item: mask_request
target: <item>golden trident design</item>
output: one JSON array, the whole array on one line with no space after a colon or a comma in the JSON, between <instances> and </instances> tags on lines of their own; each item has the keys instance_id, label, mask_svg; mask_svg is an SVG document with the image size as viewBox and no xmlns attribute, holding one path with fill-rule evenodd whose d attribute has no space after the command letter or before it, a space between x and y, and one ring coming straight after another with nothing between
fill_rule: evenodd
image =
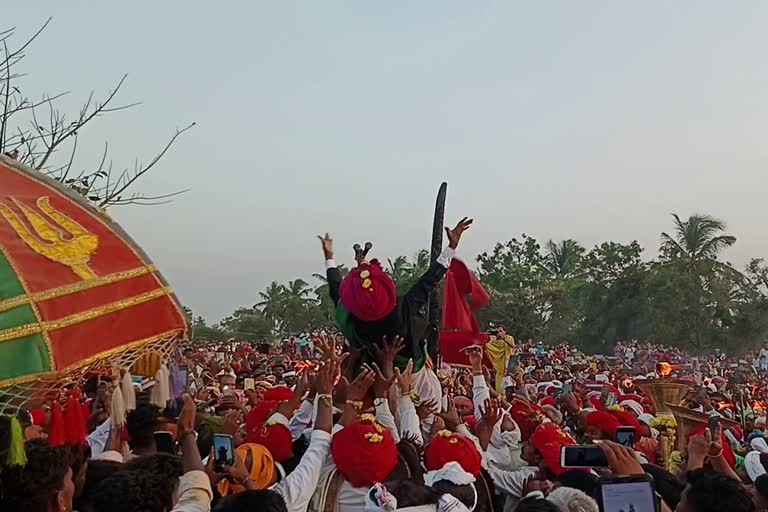
<instances>
[{"instance_id":1,"label":"golden trident design","mask_svg":"<svg viewBox=\"0 0 768 512\"><path fill-rule=\"evenodd\" d=\"M88 266L91 256L98 250L99 241L97 236L89 232L76 222L53 208L48 197L39 197L36 202L39 210L52 220L53 224L33 209L14 198L10 198L22 213L37 235L31 233L26 224L6 205L0 202L0 213L9 223L21 239L35 252L51 260L70 267L74 273L84 280L94 279L96 275Z\"/></svg>"}]
</instances>

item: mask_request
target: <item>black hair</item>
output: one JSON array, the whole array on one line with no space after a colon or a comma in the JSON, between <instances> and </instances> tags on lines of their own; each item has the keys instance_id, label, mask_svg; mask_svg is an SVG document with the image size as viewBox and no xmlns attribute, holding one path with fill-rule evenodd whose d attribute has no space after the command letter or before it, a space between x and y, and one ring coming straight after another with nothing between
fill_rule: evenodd
<instances>
[{"instance_id":1,"label":"black hair","mask_svg":"<svg viewBox=\"0 0 768 512\"><path fill-rule=\"evenodd\" d=\"M145 471L150 472L156 475L164 481L174 482L175 480L183 475L183 469L181 459L177 456L166 453L158 453L150 455L136 457L123 464L123 470L132 471Z\"/></svg>"},{"instance_id":2,"label":"black hair","mask_svg":"<svg viewBox=\"0 0 768 512\"><path fill-rule=\"evenodd\" d=\"M583 492L589 496L594 496L597 489L597 485L598 477L592 474L579 470L570 470L563 473L556 478L554 481L564 487L574 488Z\"/></svg>"},{"instance_id":3,"label":"black hair","mask_svg":"<svg viewBox=\"0 0 768 512\"><path fill-rule=\"evenodd\" d=\"M213 508L213 512L251 512L257 510L261 512L287 512L287 507L284 498L277 492L270 490L258 490L254 491L247 491L228 496L220 499Z\"/></svg>"},{"instance_id":4,"label":"black hair","mask_svg":"<svg viewBox=\"0 0 768 512\"><path fill-rule=\"evenodd\" d=\"M754 482L754 486L758 493L764 500L768 500L768 474L764 474L757 478Z\"/></svg>"},{"instance_id":5,"label":"black hair","mask_svg":"<svg viewBox=\"0 0 768 512\"><path fill-rule=\"evenodd\" d=\"M420 459L422 451L421 446L410 439L406 438L397 443L398 457L397 464L387 478L387 481L410 480L423 484L423 470L421 466Z\"/></svg>"},{"instance_id":6,"label":"black hair","mask_svg":"<svg viewBox=\"0 0 768 512\"><path fill-rule=\"evenodd\" d=\"M492 478L488 472L484 468L476 478L474 483L470 485L457 485L445 480L438 481L433 484L432 488L438 495L449 494L455 497L468 508L472 509L473 505L476 512L491 512L495 510L503 510L503 503L497 503Z\"/></svg>"},{"instance_id":7,"label":"black hair","mask_svg":"<svg viewBox=\"0 0 768 512\"><path fill-rule=\"evenodd\" d=\"M683 491L685 489L685 485L679 478L658 466L650 464L642 464L644 471L652 476L655 482L655 487L657 492L668 506L674 510L679 502Z\"/></svg>"},{"instance_id":8,"label":"black hair","mask_svg":"<svg viewBox=\"0 0 768 512\"><path fill-rule=\"evenodd\" d=\"M47 512L50 506L56 502L58 493L64 486L64 480L70 468L66 451L61 448L53 448L41 443L31 443L26 446L27 464L23 467L12 467L4 468L0 480L0 510L22 510L26 512Z\"/></svg>"},{"instance_id":9,"label":"black hair","mask_svg":"<svg viewBox=\"0 0 768 512\"><path fill-rule=\"evenodd\" d=\"M436 492L433 488L426 486L421 482L417 482L409 479L402 479L398 480L388 481L385 485L388 491L397 499L398 509L438 503L441 493ZM369 492L375 492L372 487Z\"/></svg>"},{"instance_id":10,"label":"black hair","mask_svg":"<svg viewBox=\"0 0 768 512\"><path fill-rule=\"evenodd\" d=\"M160 411L159 407L149 403L137 404L135 410L129 412L126 417L126 429L131 438L131 446L147 447L151 446L154 441L154 435L159 423Z\"/></svg>"},{"instance_id":11,"label":"black hair","mask_svg":"<svg viewBox=\"0 0 768 512\"><path fill-rule=\"evenodd\" d=\"M752 497L739 482L710 471L700 469L686 473L686 478L688 485L685 492L685 499L691 512L720 512L724 510L731 512L754 512L755 508Z\"/></svg>"},{"instance_id":12,"label":"black hair","mask_svg":"<svg viewBox=\"0 0 768 512\"><path fill-rule=\"evenodd\" d=\"M159 475L152 472L137 469L135 470L121 470L104 479L98 486L93 494L93 502L95 510L102 512L164 512L172 509L173 495L173 487Z\"/></svg>"},{"instance_id":13,"label":"black hair","mask_svg":"<svg viewBox=\"0 0 768 512\"><path fill-rule=\"evenodd\" d=\"M118 471L122 469L123 464L119 462L108 460L100 460L90 460L87 466L85 483L80 497L76 499L73 508L81 512L90 508L93 502L93 496L96 490L102 481Z\"/></svg>"},{"instance_id":14,"label":"black hair","mask_svg":"<svg viewBox=\"0 0 768 512\"><path fill-rule=\"evenodd\" d=\"M552 502L542 497L535 497L531 498L525 498L520 501L517 508L514 510L517 512L561 512L559 507Z\"/></svg>"}]
</instances>

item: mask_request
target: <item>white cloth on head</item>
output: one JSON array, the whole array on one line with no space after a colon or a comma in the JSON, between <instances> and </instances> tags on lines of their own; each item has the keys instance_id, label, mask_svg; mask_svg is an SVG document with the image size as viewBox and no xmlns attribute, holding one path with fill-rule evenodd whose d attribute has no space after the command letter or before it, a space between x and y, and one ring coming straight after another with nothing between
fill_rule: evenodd
<instances>
[{"instance_id":1,"label":"white cloth on head","mask_svg":"<svg viewBox=\"0 0 768 512\"><path fill-rule=\"evenodd\" d=\"M634 400L628 399L630 400L625 400L619 403L622 407L629 408L639 416L643 414L644 410L641 404Z\"/></svg>"},{"instance_id":2,"label":"white cloth on head","mask_svg":"<svg viewBox=\"0 0 768 512\"><path fill-rule=\"evenodd\" d=\"M747 474L753 482L759 477L768 473L762 463L761 458L761 453L757 451L752 451L747 454L744 459L744 467Z\"/></svg>"},{"instance_id":3,"label":"white cloth on head","mask_svg":"<svg viewBox=\"0 0 768 512\"><path fill-rule=\"evenodd\" d=\"M463 467L457 462L454 461L446 463L441 469L427 472L424 476L424 483L428 486L433 486L436 482L443 481L448 481L456 485L467 485L476 481L475 477L463 469Z\"/></svg>"},{"instance_id":4,"label":"white cloth on head","mask_svg":"<svg viewBox=\"0 0 768 512\"><path fill-rule=\"evenodd\" d=\"M648 413L643 413L638 416L638 421L643 423L649 426L650 428L652 422L655 418L654 416Z\"/></svg>"},{"instance_id":5,"label":"white cloth on head","mask_svg":"<svg viewBox=\"0 0 768 512\"><path fill-rule=\"evenodd\" d=\"M755 450L760 453L768 453L768 444L764 438L757 437L752 439L750 443L751 447Z\"/></svg>"},{"instance_id":6,"label":"white cloth on head","mask_svg":"<svg viewBox=\"0 0 768 512\"><path fill-rule=\"evenodd\" d=\"M599 512L599 508L595 500L582 491L574 488L564 487L559 487L550 493L547 500L555 504L563 512Z\"/></svg>"},{"instance_id":7,"label":"white cloth on head","mask_svg":"<svg viewBox=\"0 0 768 512\"><path fill-rule=\"evenodd\" d=\"M601 383L607 383L609 382L609 378L608 375L602 374L597 374L595 377L595 381Z\"/></svg>"}]
</instances>

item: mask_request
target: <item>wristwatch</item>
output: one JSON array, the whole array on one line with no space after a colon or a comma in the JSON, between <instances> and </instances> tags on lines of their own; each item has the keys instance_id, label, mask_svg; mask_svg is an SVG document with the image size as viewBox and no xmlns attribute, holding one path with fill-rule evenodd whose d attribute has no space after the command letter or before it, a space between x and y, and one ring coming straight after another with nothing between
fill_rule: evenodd
<instances>
[{"instance_id":1,"label":"wristwatch","mask_svg":"<svg viewBox=\"0 0 768 512\"><path fill-rule=\"evenodd\" d=\"M374 401L374 406L377 407L383 405L387 402L387 398L375 398Z\"/></svg>"}]
</instances>

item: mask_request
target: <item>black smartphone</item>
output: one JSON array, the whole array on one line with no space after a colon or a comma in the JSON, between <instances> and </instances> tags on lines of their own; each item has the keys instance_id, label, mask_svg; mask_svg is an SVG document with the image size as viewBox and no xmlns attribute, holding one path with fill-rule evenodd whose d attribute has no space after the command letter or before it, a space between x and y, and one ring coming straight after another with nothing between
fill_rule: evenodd
<instances>
[{"instance_id":1,"label":"black smartphone","mask_svg":"<svg viewBox=\"0 0 768 512\"><path fill-rule=\"evenodd\" d=\"M608 467L607 457L601 448L597 445L579 445L575 446L564 446L561 450L561 466L565 468L604 468Z\"/></svg>"},{"instance_id":2,"label":"black smartphone","mask_svg":"<svg viewBox=\"0 0 768 512\"><path fill-rule=\"evenodd\" d=\"M597 498L600 512L659 512L659 501L656 496L654 482L651 476L647 474L642 475L602 477L598 479L598 489Z\"/></svg>"},{"instance_id":3,"label":"black smartphone","mask_svg":"<svg viewBox=\"0 0 768 512\"><path fill-rule=\"evenodd\" d=\"M715 431L716 432L720 425L720 417L721 416L714 414L709 417L708 422L708 427L710 431L714 436Z\"/></svg>"},{"instance_id":4,"label":"black smartphone","mask_svg":"<svg viewBox=\"0 0 768 512\"><path fill-rule=\"evenodd\" d=\"M616 429L615 436L615 442L629 448L633 448L635 440L637 435L636 428L631 426L623 426Z\"/></svg>"},{"instance_id":5,"label":"black smartphone","mask_svg":"<svg viewBox=\"0 0 768 512\"><path fill-rule=\"evenodd\" d=\"M154 433L155 443L156 443L157 451L163 453L175 454L175 445L172 432L166 431L159 431Z\"/></svg>"},{"instance_id":6,"label":"black smartphone","mask_svg":"<svg viewBox=\"0 0 768 512\"><path fill-rule=\"evenodd\" d=\"M215 461L215 470L220 473L224 471L223 466L232 466L234 463L234 458L235 450L232 436L224 434L214 434L213 442Z\"/></svg>"}]
</instances>

